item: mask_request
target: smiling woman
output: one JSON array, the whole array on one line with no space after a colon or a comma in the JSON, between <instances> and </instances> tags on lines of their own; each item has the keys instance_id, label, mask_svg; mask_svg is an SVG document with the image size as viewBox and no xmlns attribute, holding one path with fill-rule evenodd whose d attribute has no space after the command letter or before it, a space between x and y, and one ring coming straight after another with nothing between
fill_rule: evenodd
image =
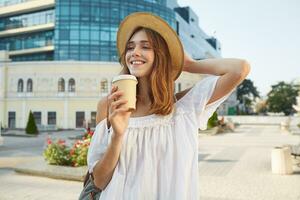
<instances>
[{"instance_id":1,"label":"smiling woman","mask_svg":"<svg viewBox=\"0 0 300 200\"><path fill-rule=\"evenodd\" d=\"M126 101L122 100L123 92L119 91L117 87L113 87L107 98L100 100L98 108L98 124L92 139L88 154L88 163L89 173L93 174L95 185L102 190L100 200L156 199L161 200L198 200L198 139L197 134L198 128L205 129L209 118L217 108L230 94L233 89L245 78L249 71L249 65L245 60L235 59L209 59L201 61L195 61L185 54L181 43L175 31L162 19L150 13L133 13L125 18L118 29L117 44L120 59L123 69L121 73L134 75L138 81L136 110L130 112L126 106ZM212 74L192 87L174 95L174 85L182 70L191 73Z\"/></svg>"},{"instance_id":2,"label":"smiling woman","mask_svg":"<svg viewBox=\"0 0 300 200\"><path fill-rule=\"evenodd\" d=\"M148 114L155 113L164 115L171 113L174 102L173 89L174 91L174 82L171 76L173 68L170 64L170 54L165 40L155 31L147 28L139 27L133 31L132 36L129 40L124 51L121 56L121 63L125 71L137 77L140 84L137 91L137 97L140 102L152 102L151 106ZM141 82L149 82L149 80L152 87L142 87L148 85ZM152 95L147 99L148 90L151 90ZM164 90L169 92L162 93ZM133 111L132 116L136 115Z\"/></svg>"}]
</instances>

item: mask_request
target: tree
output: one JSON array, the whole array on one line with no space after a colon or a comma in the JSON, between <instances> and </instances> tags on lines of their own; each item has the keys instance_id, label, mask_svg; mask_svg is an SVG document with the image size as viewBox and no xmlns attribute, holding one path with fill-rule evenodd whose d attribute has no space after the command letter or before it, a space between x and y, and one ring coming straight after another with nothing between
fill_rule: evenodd
<instances>
[{"instance_id":1,"label":"tree","mask_svg":"<svg viewBox=\"0 0 300 200\"><path fill-rule=\"evenodd\" d=\"M27 134L38 134L38 130L36 125L34 117L31 111L30 111L28 119L27 125L25 130Z\"/></svg>"},{"instance_id":2,"label":"tree","mask_svg":"<svg viewBox=\"0 0 300 200\"><path fill-rule=\"evenodd\" d=\"M254 98L260 97L259 93L253 83L250 79L245 79L237 88L237 98L239 101L239 103L243 105L247 114L249 114L250 108L252 104L252 102L256 99ZM240 110L237 112L241 112Z\"/></svg>"},{"instance_id":3,"label":"tree","mask_svg":"<svg viewBox=\"0 0 300 200\"><path fill-rule=\"evenodd\" d=\"M211 117L209 119L207 124L207 128L209 129L214 127L218 125L218 115L216 111L215 111Z\"/></svg>"},{"instance_id":4,"label":"tree","mask_svg":"<svg viewBox=\"0 0 300 200\"><path fill-rule=\"evenodd\" d=\"M292 105L296 104L296 98L298 94L298 90L297 89L294 85L286 83L282 81L275 85L272 85L272 89L268 94L267 105L268 111L273 112L282 112L286 115L289 115L295 112Z\"/></svg>"}]
</instances>

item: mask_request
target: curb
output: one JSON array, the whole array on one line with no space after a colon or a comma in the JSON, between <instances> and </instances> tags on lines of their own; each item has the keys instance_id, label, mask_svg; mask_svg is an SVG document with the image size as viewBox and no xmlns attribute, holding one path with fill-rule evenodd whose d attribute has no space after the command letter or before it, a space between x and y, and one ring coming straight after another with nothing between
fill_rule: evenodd
<instances>
[{"instance_id":1,"label":"curb","mask_svg":"<svg viewBox=\"0 0 300 200\"><path fill-rule=\"evenodd\" d=\"M34 135L22 134L17 134L11 133L13 134L2 133L1 136L17 137L38 137L38 134Z\"/></svg>"},{"instance_id":2,"label":"curb","mask_svg":"<svg viewBox=\"0 0 300 200\"><path fill-rule=\"evenodd\" d=\"M47 164L42 158L30 163L24 163L15 167L14 168L15 171L19 173L27 174L32 175L45 177L64 180L77 181L83 182L85 176L87 171L87 166L81 167L75 167L61 166L51 165Z\"/></svg>"}]
</instances>

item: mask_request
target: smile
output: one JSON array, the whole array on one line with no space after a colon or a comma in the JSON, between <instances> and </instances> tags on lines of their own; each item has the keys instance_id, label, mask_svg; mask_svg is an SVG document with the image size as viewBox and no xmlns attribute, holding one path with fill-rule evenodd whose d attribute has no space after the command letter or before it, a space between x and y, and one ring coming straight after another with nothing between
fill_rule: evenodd
<instances>
[{"instance_id":1,"label":"smile","mask_svg":"<svg viewBox=\"0 0 300 200\"><path fill-rule=\"evenodd\" d=\"M132 61L129 63L135 65L140 65L146 63L144 61L136 60Z\"/></svg>"}]
</instances>

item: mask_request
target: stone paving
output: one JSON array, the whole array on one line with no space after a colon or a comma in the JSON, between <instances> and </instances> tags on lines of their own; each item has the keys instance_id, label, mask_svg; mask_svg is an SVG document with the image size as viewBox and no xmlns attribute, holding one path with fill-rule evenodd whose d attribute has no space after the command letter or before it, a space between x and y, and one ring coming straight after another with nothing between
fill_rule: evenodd
<instances>
[{"instance_id":1,"label":"stone paving","mask_svg":"<svg viewBox=\"0 0 300 200\"><path fill-rule=\"evenodd\" d=\"M241 126L233 133L220 134L215 136L199 135L199 187L201 196L200 200L300 200L300 169L295 165L293 175L276 175L271 173L271 151L273 147L288 144L296 144L300 143L300 136L285 133L281 133L279 127L275 126ZM35 152L30 154L27 146L23 144L26 152L22 154L23 148L18 148L11 153L9 146L0 147L0 200L12 200L23 199L27 200L37 199L41 200L54 199L62 200L77 199L82 187L82 183L74 181L67 181L21 174L15 172L10 168L15 165L27 161L36 159L37 155L42 151L43 143L38 144L38 141L44 142L45 138L39 139L35 139ZM28 142L33 139L26 139ZM9 143L13 144L11 140Z\"/></svg>"},{"instance_id":2,"label":"stone paving","mask_svg":"<svg viewBox=\"0 0 300 200\"><path fill-rule=\"evenodd\" d=\"M276 175L271 173L271 151L273 147L288 144L299 144L300 140L299 135L291 135L280 132L279 127L275 126L255 126L242 126L235 131L235 133L230 133L212 136L200 136L199 143L199 153L205 155L199 166L199 170L200 194L203 195L201 199L206 200L300 200L300 169L294 164L294 173L291 175Z\"/></svg>"}]
</instances>

